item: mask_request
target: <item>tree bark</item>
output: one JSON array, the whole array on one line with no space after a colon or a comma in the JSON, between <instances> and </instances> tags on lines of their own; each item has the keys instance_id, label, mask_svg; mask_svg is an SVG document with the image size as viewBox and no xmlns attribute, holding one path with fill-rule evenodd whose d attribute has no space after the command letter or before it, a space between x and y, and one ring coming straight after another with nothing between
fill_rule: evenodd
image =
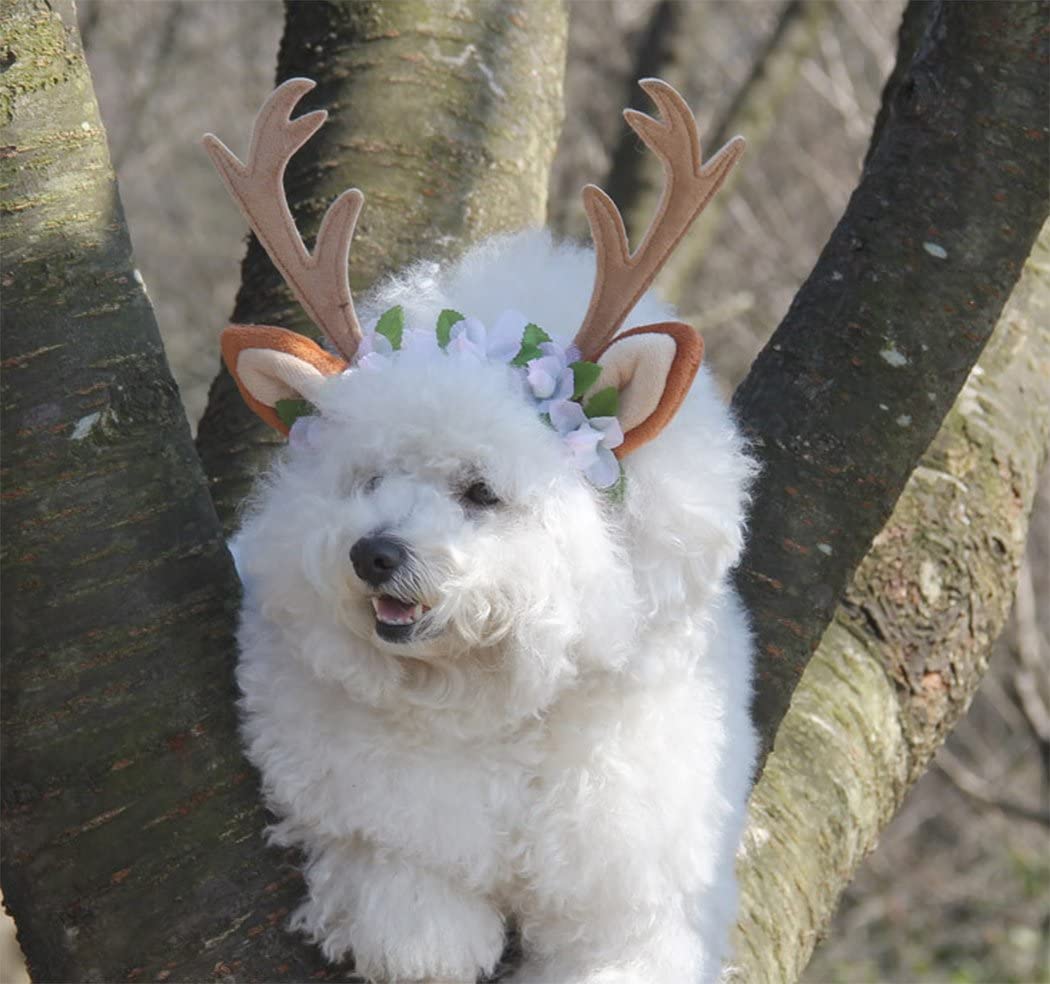
<instances>
[{"instance_id":1,"label":"tree bark","mask_svg":"<svg viewBox=\"0 0 1050 984\"><path fill-rule=\"evenodd\" d=\"M1049 209L1045 107L1050 96L1045 60L1046 8L1041 3L933 3L924 39L890 99L892 104L859 186L813 272L798 293L786 317L734 396L733 405L764 466L753 497L749 545L739 570L738 584L755 621L760 647L755 713L768 751L800 675L833 615L840 595L948 410L991 333Z\"/></svg>"},{"instance_id":2,"label":"tree bark","mask_svg":"<svg viewBox=\"0 0 1050 984\"><path fill-rule=\"evenodd\" d=\"M303 111L322 106L330 111L329 122L290 163L286 180L288 198L303 234L313 236L329 203L350 185L363 189L367 200L355 235L350 264L351 287L359 292L408 264L429 259L449 260L487 235L543 224L549 171L561 122L566 29L565 11L557 0L477 0L455 5L403 0L397 3L355 2L290 3L286 7L286 30L278 58L277 82L301 74L318 80L318 88L303 101ZM257 472L265 466L278 440L245 406L225 368L213 385L197 441L220 516L229 530ZM244 263L234 322L276 324L316 335L253 236ZM250 120L216 121L216 130L236 147L247 143Z\"/></svg>"},{"instance_id":3,"label":"tree bark","mask_svg":"<svg viewBox=\"0 0 1050 984\"><path fill-rule=\"evenodd\" d=\"M846 883L969 703L985 671L990 648L1006 622L1024 551L1029 514L1050 438L1050 230L1048 222L990 342L938 434L911 477L890 518L856 574L795 694L751 803L751 817L740 865L742 900L736 958L740 980L755 984L791 984L804 969Z\"/></svg>"},{"instance_id":4,"label":"tree bark","mask_svg":"<svg viewBox=\"0 0 1050 984\"><path fill-rule=\"evenodd\" d=\"M2 441L3 499L3 868L5 901L17 918L22 945L35 980L121 980L143 973L208 978L216 959L199 941L220 936L233 913L266 913L273 862L258 851L257 832L264 821L254 784L233 742L232 628L239 590L145 293L136 269L70 2L19 1L5 5L0 104L5 129L2 166L4 354ZM207 844L222 855L215 869L202 859Z\"/></svg>"},{"instance_id":5,"label":"tree bark","mask_svg":"<svg viewBox=\"0 0 1050 984\"><path fill-rule=\"evenodd\" d=\"M897 37L897 50L895 64L883 87L881 103L873 125L871 138L864 162L866 167L879 141L884 127L892 115L896 97L901 86L907 79L917 52L927 33L934 11L935 0L909 0L903 14Z\"/></svg>"}]
</instances>

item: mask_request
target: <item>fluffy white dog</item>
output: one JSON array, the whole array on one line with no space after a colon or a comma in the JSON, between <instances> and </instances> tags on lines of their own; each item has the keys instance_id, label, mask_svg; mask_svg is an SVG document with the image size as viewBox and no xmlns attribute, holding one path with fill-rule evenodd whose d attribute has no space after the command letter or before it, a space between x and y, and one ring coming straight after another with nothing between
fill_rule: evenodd
<instances>
[{"instance_id":1,"label":"fluffy white dog","mask_svg":"<svg viewBox=\"0 0 1050 984\"><path fill-rule=\"evenodd\" d=\"M292 426L292 440L258 488L233 547L245 586L238 673L248 754L261 773L277 841L303 850L308 896L293 919L333 961L353 954L359 972L379 981L473 981L497 965L509 920L519 927L526 959L514 980L558 983L715 981L721 973L736 907L734 855L741 834L756 745L749 713L752 644L745 615L727 577L742 547L750 464L732 420L704 368L663 432L625 458L613 491L601 490L601 434L582 449L557 421L555 378L492 355L502 327L530 322L547 330L551 353L570 351L576 327L585 319L595 271L595 253L553 243L546 233L531 232L487 243L450 269L421 264L377 290L361 308L364 325L399 306L398 339L366 329L352 369L313 374L274 355L264 373L240 349L238 380L250 401L276 405L281 393L306 397L316 412ZM673 313L646 293L621 325L667 322ZM447 309L469 313L442 346L425 342Z\"/></svg>"}]
</instances>

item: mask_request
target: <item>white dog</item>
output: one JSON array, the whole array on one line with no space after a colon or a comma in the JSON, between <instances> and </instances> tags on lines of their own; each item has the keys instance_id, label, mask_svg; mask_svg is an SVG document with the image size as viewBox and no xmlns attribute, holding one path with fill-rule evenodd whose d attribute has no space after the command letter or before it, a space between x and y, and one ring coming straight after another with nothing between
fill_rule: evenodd
<instances>
[{"instance_id":1,"label":"white dog","mask_svg":"<svg viewBox=\"0 0 1050 984\"><path fill-rule=\"evenodd\" d=\"M735 859L756 748L749 712L752 641L727 573L740 555L751 461L706 369L684 388L658 435L617 459L616 451L657 414L642 390L678 370L653 370L639 350L674 317L635 280L610 323L658 327L609 345L593 359L602 377L565 375L581 339L575 327L594 318L595 255L530 232L487 243L450 269L422 264L380 288L368 301L349 353L330 319L347 314L340 283L330 306L304 282L325 264L324 229L314 256L274 245L283 215L266 217L242 182L284 169L254 164L278 130L296 131L280 150L286 159L321 123L312 115L288 123L288 114L309 83L297 79L278 90L259 118L248 167L211 139L209 149L292 287L348 357L344 361L276 328L229 328L224 353L249 403L284 430L290 399L306 398L315 412L293 423L290 444L261 483L232 547L245 585L238 674L248 754L262 774L267 802L279 819L271 836L305 852L308 897L293 919L333 961L353 955L359 972L379 981L470 981L492 970L502 953L508 920L519 927L526 961L514 980L548 982L687 982L719 979L736 907ZM589 394L619 390L618 412L585 416L573 380ZM351 191L332 210L352 230L361 196ZM599 242L599 282L618 258L609 240ZM667 86L645 83L667 116L676 110ZM638 114L630 122L653 147L656 122ZM599 241L602 204L593 190L587 206ZM701 169L697 145L694 171L708 181L722 154ZM330 254L345 263L349 232ZM677 360L684 342L658 342ZM526 322L548 333L529 337Z\"/></svg>"}]
</instances>

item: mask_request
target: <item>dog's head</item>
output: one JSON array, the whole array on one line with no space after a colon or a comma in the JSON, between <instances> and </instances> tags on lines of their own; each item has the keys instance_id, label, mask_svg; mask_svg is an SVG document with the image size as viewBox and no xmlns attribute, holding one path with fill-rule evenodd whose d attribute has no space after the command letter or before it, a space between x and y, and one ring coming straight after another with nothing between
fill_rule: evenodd
<instances>
[{"instance_id":1,"label":"dog's head","mask_svg":"<svg viewBox=\"0 0 1050 984\"><path fill-rule=\"evenodd\" d=\"M521 391L519 370L502 364L482 363L468 353L451 353L438 361L408 350L375 366L320 380L306 392L317 412L294 422L289 446L262 485L249 523L250 541L243 544L242 563L272 621L318 632L318 642L301 648L320 676L361 687L413 688L430 698L456 702L455 684L482 679L502 692L502 698L530 711L544 704L586 661L620 662L632 636L635 599L629 568L604 513L611 504L572 463L560 435L540 418Z\"/></svg>"},{"instance_id":2,"label":"dog's head","mask_svg":"<svg viewBox=\"0 0 1050 984\"><path fill-rule=\"evenodd\" d=\"M313 83L298 78L278 87L258 116L247 165L209 135L205 146L277 267L339 354L295 333L272 327L231 325L222 336L223 357L250 408L290 439L291 448L264 484L253 519L252 564L272 586L263 600L323 633L337 625L401 667L475 667L531 695L520 704L537 706L586 661L617 662L631 638L635 604L630 569L604 515L615 508L623 458L657 436L678 410L701 363L702 341L690 326L669 321L617 332L670 253L743 152L738 138L703 165L694 120L681 98L663 82L642 83L662 111L663 121L628 110L628 122L664 162L668 183L657 216L640 247L631 255L620 215L608 197L592 186L583 192L597 253L594 291L583 324L571 342L558 342L522 315L509 311L490 326L447 309L431 324L408 323L398 307L363 328L356 317L346 278L347 257L362 195L349 190L328 210L312 254L303 246L285 202L281 180L288 158L322 125L323 112L290 119L291 110ZM346 653L318 644L317 672L338 677Z\"/></svg>"}]
</instances>

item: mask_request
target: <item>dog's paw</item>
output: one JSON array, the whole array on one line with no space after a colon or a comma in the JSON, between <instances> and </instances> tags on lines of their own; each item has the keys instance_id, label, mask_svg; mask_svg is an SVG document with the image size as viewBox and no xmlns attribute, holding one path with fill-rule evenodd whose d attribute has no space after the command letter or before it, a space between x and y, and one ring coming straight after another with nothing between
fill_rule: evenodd
<instances>
[{"instance_id":1,"label":"dog's paw","mask_svg":"<svg viewBox=\"0 0 1050 984\"><path fill-rule=\"evenodd\" d=\"M481 900L460 898L453 900L446 899L432 909L401 912L372 920L370 912L356 922L351 942L358 971L378 981L424 981L445 984L470 984L494 967L502 951L504 938L504 924L498 913Z\"/></svg>"},{"instance_id":2,"label":"dog's paw","mask_svg":"<svg viewBox=\"0 0 1050 984\"><path fill-rule=\"evenodd\" d=\"M403 898L382 885L372 885L363 904L335 918L310 898L292 917L291 928L305 932L320 944L326 959L334 964L353 957L357 972L375 982L395 981L434 984L473 984L479 975L488 973L497 963L505 942L502 916L483 899L444 890L425 892L420 884L416 895Z\"/></svg>"}]
</instances>

